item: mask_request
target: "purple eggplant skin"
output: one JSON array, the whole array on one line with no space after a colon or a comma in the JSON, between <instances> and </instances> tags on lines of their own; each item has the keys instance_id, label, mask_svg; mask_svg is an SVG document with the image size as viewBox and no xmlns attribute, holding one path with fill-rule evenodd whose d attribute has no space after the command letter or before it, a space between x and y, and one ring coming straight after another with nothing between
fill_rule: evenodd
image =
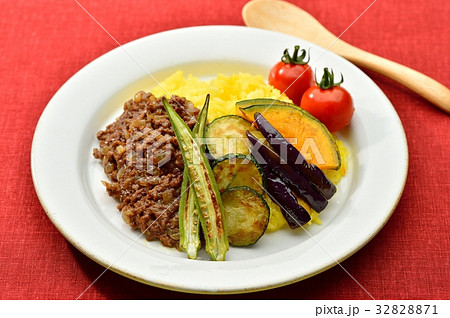
<instances>
[{"instance_id":1,"label":"purple eggplant skin","mask_svg":"<svg viewBox=\"0 0 450 318\"><path fill-rule=\"evenodd\" d=\"M326 199L330 199L336 192L336 187L325 175L322 170L313 164L309 164L300 152L279 133L260 113L255 113L254 117L258 128L278 155L282 156L285 163L289 164L304 175L307 179Z\"/></svg>"},{"instance_id":2,"label":"purple eggplant skin","mask_svg":"<svg viewBox=\"0 0 450 318\"><path fill-rule=\"evenodd\" d=\"M309 214L303 207L299 205L297 199L290 189L286 186L284 182L273 172L269 165L262 165L262 168L266 175L267 189L268 193L270 197L275 203L279 205L282 214L291 229L297 228L309 222L311 218Z\"/></svg>"},{"instance_id":3,"label":"purple eggplant skin","mask_svg":"<svg viewBox=\"0 0 450 318\"><path fill-rule=\"evenodd\" d=\"M255 157L257 161L262 159L268 165L272 171L274 171L282 181L300 197L306 201L315 211L320 212L327 206L328 202L326 198L318 191L308 183L307 179L299 172L289 165L283 164L280 162L281 158L271 149L262 143L248 131L247 136L252 145L253 152L255 152Z\"/></svg>"}]
</instances>

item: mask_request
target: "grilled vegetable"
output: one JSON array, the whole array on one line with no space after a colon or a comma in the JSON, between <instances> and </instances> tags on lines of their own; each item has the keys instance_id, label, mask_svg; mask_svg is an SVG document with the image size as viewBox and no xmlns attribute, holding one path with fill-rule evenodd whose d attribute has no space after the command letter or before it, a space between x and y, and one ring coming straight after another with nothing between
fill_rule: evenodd
<instances>
[{"instance_id":1,"label":"grilled vegetable","mask_svg":"<svg viewBox=\"0 0 450 318\"><path fill-rule=\"evenodd\" d=\"M266 191L263 195L263 197L269 207L270 211L270 215L268 227L267 226L266 232L273 232L285 227L288 225L281 211L281 210L280 206L275 203L270 197Z\"/></svg>"},{"instance_id":2,"label":"grilled vegetable","mask_svg":"<svg viewBox=\"0 0 450 318\"><path fill-rule=\"evenodd\" d=\"M226 221L226 231L230 244L236 246L246 246L255 244L264 233L268 225L270 214L270 210L262 196L252 189L246 186L230 188L222 194L222 200L224 207L224 213Z\"/></svg>"},{"instance_id":3,"label":"grilled vegetable","mask_svg":"<svg viewBox=\"0 0 450 318\"><path fill-rule=\"evenodd\" d=\"M266 176L267 186L267 192L269 196L276 204L280 206L282 213L290 228L293 229L297 228L305 224L311 220L309 213L303 207L299 205L297 199L291 190L281 179L277 174L275 174L272 168L269 164L260 164ZM247 136L252 144L251 151L254 157L260 157L257 146L255 146L258 141L254 136L247 132Z\"/></svg>"},{"instance_id":4,"label":"grilled vegetable","mask_svg":"<svg viewBox=\"0 0 450 318\"><path fill-rule=\"evenodd\" d=\"M291 103L292 106L277 102L276 104L271 105L269 100L263 104L255 105L239 108L242 114L248 121L253 122L255 113L259 112L287 139L292 139L291 144L301 152L310 149L312 154L311 159L307 158L309 162L314 164L322 169L339 169L341 163L340 159L340 155L334 138L325 126L318 120L307 112Z\"/></svg>"},{"instance_id":5,"label":"grilled vegetable","mask_svg":"<svg viewBox=\"0 0 450 318\"><path fill-rule=\"evenodd\" d=\"M213 260L223 261L228 247L228 240L224 228L223 211L223 207L219 191L215 182L213 174L203 150L194 138L191 131L182 119L170 105L164 97L163 104L168 115L179 144L184 161L186 163L190 181L192 185L191 189L194 191L197 198L200 215L200 219L205 237L205 248L207 252Z\"/></svg>"},{"instance_id":6,"label":"grilled vegetable","mask_svg":"<svg viewBox=\"0 0 450 318\"><path fill-rule=\"evenodd\" d=\"M255 113L255 121L260 131L274 149L289 165L293 167L305 176L308 181L327 199L329 199L336 193L336 187L325 175L318 167L313 164L308 164L308 163L300 152L279 133L260 113Z\"/></svg>"},{"instance_id":7,"label":"grilled vegetable","mask_svg":"<svg viewBox=\"0 0 450 318\"><path fill-rule=\"evenodd\" d=\"M220 192L222 193L229 188L241 186L247 186L261 194L264 192L264 188L260 187L265 185L265 178L262 169L253 157L249 155L235 154L228 154L217 159L213 165L213 172Z\"/></svg>"},{"instance_id":8,"label":"grilled vegetable","mask_svg":"<svg viewBox=\"0 0 450 318\"><path fill-rule=\"evenodd\" d=\"M322 211L327 206L328 202L317 190L310 185L304 176L288 164L282 162L282 159L271 149L263 144L250 133L246 134L252 145L252 149L255 153L254 155L256 159L260 164L262 163L268 165L281 179L285 184L295 192L298 196L306 201L312 208L318 212Z\"/></svg>"},{"instance_id":9,"label":"grilled vegetable","mask_svg":"<svg viewBox=\"0 0 450 318\"><path fill-rule=\"evenodd\" d=\"M189 259L197 259L197 253L201 246L201 243L199 235L199 223L200 225L197 199L194 192L189 186L189 174L187 164L185 164L185 168L183 174L183 180L181 190L181 194L179 206L179 214L180 247L187 253ZM199 138L203 138L205 132L209 102L209 94L205 101L205 103L199 115L196 123L192 131L194 136Z\"/></svg>"},{"instance_id":10,"label":"grilled vegetable","mask_svg":"<svg viewBox=\"0 0 450 318\"><path fill-rule=\"evenodd\" d=\"M256 131L256 128L251 125L248 121L239 116L233 115L227 115L215 119L207 128L206 135L208 145L208 149L210 153L214 158L218 158L230 153L249 154L249 148L246 144L247 140L245 133L247 130Z\"/></svg>"},{"instance_id":11,"label":"grilled vegetable","mask_svg":"<svg viewBox=\"0 0 450 318\"><path fill-rule=\"evenodd\" d=\"M284 105L291 106L294 104L285 101L276 99L268 98L254 98L256 99L251 99L243 100L236 102L236 106L238 109L256 105L265 105L269 106L278 105Z\"/></svg>"},{"instance_id":12,"label":"grilled vegetable","mask_svg":"<svg viewBox=\"0 0 450 318\"><path fill-rule=\"evenodd\" d=\"M197 253L201 246L201 243L199 233L199 226L200 222L199 217L199 212L197 199L194 191L189 186L189 180L188 173L186 173L187 177L183 173L183 176L187 179L183 180L182 189L185 188L180 199L179 212L179 222L180 242L180 246L187 254L189 259L197 259Z\"/></svg>"},{"instance_id":13,"label":"grilled vegetable","mask_svg":"<svg viewBox=\"0 0 450 318\"><path fill-rule=\"evenodd\" d=\"M265 170L267 181L267 189L269 196L276 204L280 206L281 211L290 228L293 229L300 227L309 222L311 218L309 214L305 209L305 208L299 205L297 199L290 189L270 168L268 165L263 168Z\"/></svg>"}]
</instances>

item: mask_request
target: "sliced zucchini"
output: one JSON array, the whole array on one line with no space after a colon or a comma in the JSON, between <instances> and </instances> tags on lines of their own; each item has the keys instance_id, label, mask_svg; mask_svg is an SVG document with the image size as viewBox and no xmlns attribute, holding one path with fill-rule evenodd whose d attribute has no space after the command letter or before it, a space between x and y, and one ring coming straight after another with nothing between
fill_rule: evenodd
<instances>
[{"instance_id":1,"label":"sliced zucchini","mask_svg":"<svg viewBox=\"0 0 450 318\"><path fill-rule=\"evenodd\" d=\"M247 139L245 133L248 130L253 132L257 130L251 123L240 116L234 115L227 115L215 119L208 127L206 133L206 142L208 145L208 149L210 153L214 158L218 158L230 153L250 154Z\"/></svg>"},{"instance_id":2,"label":"sliced zucchini","mask_svg":"<svg viewBox=\"0 0 450 318\"><path fill-rule=\"evenodd\" d=\"M263 171L260 166L251 155L235 154L228 154L217 159L213 164L213 172L220 192L222 193L230 188L242 186L246 186L261 194L264 192L265 186L265 179Z\"/></svg>"},{"instance_id":3,"label":"sliced zucchini","mask_svg":"<svg viewBox=\"0 0 450 318\"><path fill-rule=\"evenodd\" d=\"M238 246L248 246L256 243L264 233L268 224L270 216L270 209L262 196L250 188L245 186L230 188L222 194L222 201L224 208L225 229L227 233L228 240L231 245Z\"/></svg>"}]
</instances>

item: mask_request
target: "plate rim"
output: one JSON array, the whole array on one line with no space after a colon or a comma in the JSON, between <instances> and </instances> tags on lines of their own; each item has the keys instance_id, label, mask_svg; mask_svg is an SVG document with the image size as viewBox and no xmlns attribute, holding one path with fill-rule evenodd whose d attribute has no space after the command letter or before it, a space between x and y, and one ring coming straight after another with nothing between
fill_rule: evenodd
<instances>
[{"instance_id":1,"label":"plate rim","mask_svg":"<svg viewBox=\"0 0 450 318\"><path fill-rule=\"evenodd\" d=\"M47 105L42 113L36 126L31 149L31 168L33 183L39 200L45 212L59 232L76 248L85 255L106 268L126 277L149 285L174 291L201 294L232 294L252 292L270 289L288 285L316 275L338 264L335 262L327 266L298 279L282 282L268 286L262 287L250 288L243 290L229 290L215 291L178 288L174 286L156 283L143 279L128 272L111 266L104 262L102 258L91 254L85 246L78 244L77 240L69 235L61 225L47 206L46 201L39 188L39 182L36 178L36 151L37 143L36 139L39 135L42 128L42 120L48 111L48 107L52 102L55 97L65 86L70 85L70 81L76 76L80 76L85 69L92 67L108 54L121 49L117 47L93 60L70 77L57 91ZM384 226L392 215L402 195L406 183L409 161L408 147L405 133L399 117L389 100L379 87L366 74L361 71L373 84L387 101L392 109L401 131L405 148L404 169L402 177L401 186L395 201L391 203L392 208L388 212L383 224L364 242L359 242L358 246L341 258L336 260L339 263L353 255L368 243ZM210 29L216 31L220 29L225 30L258 30L255 32L274 33L285 36L288 36L277 32L238 26L230 26L223 25L219 26L199 26L175 29L153 34L130 42L124 45L125 47L131 45L138 45L140 41L144 41L150 37L159 36L163 36L168 33L185 32ZM299 39L301 41L310 44L307 40ZM336 55L330 51L329 54Z\"/></svg>"}]
</instances>

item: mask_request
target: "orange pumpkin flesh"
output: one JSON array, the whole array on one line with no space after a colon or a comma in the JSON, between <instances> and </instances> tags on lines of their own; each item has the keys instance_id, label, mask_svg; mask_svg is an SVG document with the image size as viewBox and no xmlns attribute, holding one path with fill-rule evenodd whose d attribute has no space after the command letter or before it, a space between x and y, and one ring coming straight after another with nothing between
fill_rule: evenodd
<instances>
[{"instance_id":1,"label":"orange pumpkin flesh","mask_svg":"<svg viewBox=\"0 0 450 318\"><path fill-rule=\"evenodd\" d=\"M241 115L250 122L254 122L254 114L257 112L261 113L272 126L280 132L282 136L290 142L293 146L299 150L308 162L316 165L321 169L339 169L341 162L339 152L334 138L325 126L318 120L307 112L295 106L276 104L271 105L256 105L240 108Z\"/></svg>"}]
</instances>

